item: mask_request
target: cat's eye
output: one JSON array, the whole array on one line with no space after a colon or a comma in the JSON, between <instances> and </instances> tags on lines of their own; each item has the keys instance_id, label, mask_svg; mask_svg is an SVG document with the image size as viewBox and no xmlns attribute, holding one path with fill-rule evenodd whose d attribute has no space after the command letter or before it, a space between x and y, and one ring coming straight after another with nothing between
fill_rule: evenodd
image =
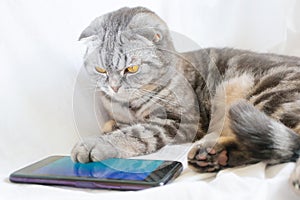
<instances>
[{"instance_id":1,"label":"cat's eye","mask_svg":"<svg viewBox=\"0 0 300 200\"><path fill-rule=\"evenodd\" d=\"M134 73L138 71L139 67L138 65L132 65L134 66L127 67L125 71L130 73Z\"/></svg>"},{"instance_id":2,"label":"cat's eye","mask_svg":"<svg viewBox=\"0 0 300 200\"><path fill-rule=\"evenodd\" d=\"M102 73L106 73L106 70L105 69L98 66L96 66L95 69L97 72Z\"/></svg>"}]
</instances>

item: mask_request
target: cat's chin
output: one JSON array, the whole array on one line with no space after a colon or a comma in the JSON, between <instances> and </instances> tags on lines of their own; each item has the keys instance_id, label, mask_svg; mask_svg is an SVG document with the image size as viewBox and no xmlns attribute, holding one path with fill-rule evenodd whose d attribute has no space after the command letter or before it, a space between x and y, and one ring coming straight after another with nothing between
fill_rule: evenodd
<instances>
[{"instance_id":1,"label":"cat's chin","mask_svg":"<svg viewBox=\"0 0 300 200\"><path fill-rule=\"evenodd\" d=\"M105 92L111 99L121 102L128 102L129 100L129 95L126 93L116 93L112 91L108 91L110 92Z\"/></svg>"},{"instance_id":2,"label":"cat's chin","mask_svg":"<svg viewBox=\"0 0 300 200\"><path fill-rule=\"evenodd\" d=\"M124 96L116 94L112 96L112 100L113 99L120 102L128 102L129 100L130 99L126 96Z\"/></svg>"},{"instance_id":3,"label":"cat's chin","mask_svg":"<svg viewBox=\"0 0 300 200\"><path fill-rule=\"evenodd\" d=\"M130 100L136 98L136 93L133 91L137 91L136 89L132 90L133 89L128 89L120 88L119 91L116 92L114 91L110 88L103 88L101 91L107 96L113 100L125 103L125 102L129 102Z\"/></svg>"}]
</instances>

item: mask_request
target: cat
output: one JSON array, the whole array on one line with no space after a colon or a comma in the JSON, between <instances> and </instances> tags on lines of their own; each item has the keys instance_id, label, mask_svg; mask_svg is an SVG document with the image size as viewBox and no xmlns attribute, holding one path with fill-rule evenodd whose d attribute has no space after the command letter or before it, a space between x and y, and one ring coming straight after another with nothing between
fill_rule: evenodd
<instances>
[{"instance_id":1,"label":"cat","mask_svg":"<svg viewBox=\"0 0 300 200\"><path fill-rule=\"evenodd\" d=\"M79 40L84 40L88 46L84 58L84 66L86 70L98 91L97 95L110 118L102 127L102 134L84 139L76 144L71 153L72 159L77 162L84 162L96 161L112 157L131 157L155 152L167 144L175 144L195 142L188 155L188 165L197 172L215 172L223 169L262 161L273 164L298 160L300 150L300 58L288 56L254 52L229 48L208 48L190 52L180 53L175 50L169 30L165 22L151 10L141 7L134 8L123 8L96 18L81 34ZM293 185L299 188L300 182L300 174L294 173L292 180ZM296 165L300 170L300 162Z\"/></svg>"}]
</instances>

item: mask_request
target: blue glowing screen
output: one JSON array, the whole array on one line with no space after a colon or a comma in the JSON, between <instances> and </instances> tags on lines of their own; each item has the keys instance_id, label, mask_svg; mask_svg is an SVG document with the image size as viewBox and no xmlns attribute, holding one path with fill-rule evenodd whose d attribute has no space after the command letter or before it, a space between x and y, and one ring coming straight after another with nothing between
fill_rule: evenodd
<instances>
[{"instance_id":1,"label":"blue glowing screen","mask_svg":"<svg viewBox=\"0 0 300 200\"><path fill-rule=\"evenodd\" d=\"M149 174L157 169L163 162L158 160L141 160L121 159L115 158L104 160L100 162L93 162L84 164L80 163L75 163L68 157L64 157L38 169L33 172L35 174L45 175L49 175L79 177L87 177L103 179L133 180L144 180Z\"/></svg>"}]
</instances>

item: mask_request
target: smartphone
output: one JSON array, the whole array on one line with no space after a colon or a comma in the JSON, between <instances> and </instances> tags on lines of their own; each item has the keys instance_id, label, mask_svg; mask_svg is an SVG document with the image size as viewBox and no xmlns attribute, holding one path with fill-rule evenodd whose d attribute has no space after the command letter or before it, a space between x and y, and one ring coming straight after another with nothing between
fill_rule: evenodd
<instances>
[{"instance_id":1,"label":"smartphone","mask_svg":"<svg viewBox=\"0 0 300 200\"><path fill-rule=\"evenodd\" d=\"M48 185L57 185L70 186L84 188L96 188L122 190L139 190L157 186L161 186L166 184L178 176L181 172L183 168L182 163L175 161L153 160L127 159L113 158L98 162L82 163L74 163L69 156L51 156L12 173L9 178L11 182L43 184Z\"/></svg>"}]
</instances>

